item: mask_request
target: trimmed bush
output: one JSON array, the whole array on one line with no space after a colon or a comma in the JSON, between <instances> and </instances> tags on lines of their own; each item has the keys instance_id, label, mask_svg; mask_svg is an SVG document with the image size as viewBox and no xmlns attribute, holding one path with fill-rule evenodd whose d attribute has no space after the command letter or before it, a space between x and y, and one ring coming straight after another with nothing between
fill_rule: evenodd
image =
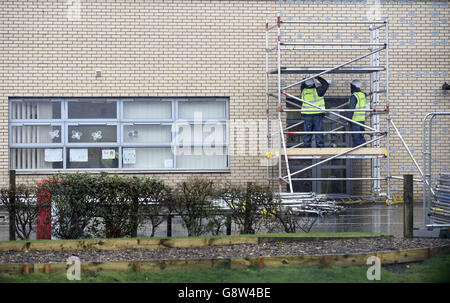
<instances>
[{"instance_id":1,"label":"trimmed bush","mask_svg":"<svg viewBox=\"0 0 450 303\"><path fill-rule=\"evenodd\" d=\"M152 227L151 236L154 236L155 230L163 221L162 212L166 205L166 201L169 191L162 181L151 178L130 178L115 176L110 177L103 173L96 181L96 198L99 204L98 209L98 217L101 218L104 228L103 232L105 237L110 238L124 237L126 236L137 237L137 231L146 219L150 221Z\"/></svg>"},{"instance_id":2,"label":"trimmed bush","mask_svg":"<svg viewBox=\"0 0 450 303\"><path fill-rule=\"evenodd\" d=\"M57 175L53 176L51 180L41 186L50 192L53 212L52 227L53 234L62 239L75 239L93 237L117 238L130 236L137 237L137 230L143 224L144 220L149 220L152 227L151 236L163 220L162 212L166 204L166 199L169 195L170 190L161 181L151 178L123 177L115 175L109 177L105 172L98 175L91 175L87 173L74 173Z\"/></svg>"},{"instance_id":3,"label":"trimmed bush","mask_svg":"<svg viewBox=\"0 0 450 303\"><path fill-rule=\"evenodd\" d=\"M52 209L53 213L52 222L52 234L61 239L76 239L90 237L86 229L96 214L96 205L95 192L96 188L95 183L95 177L87 173L76 173L72 174L65 174L55 175L49 178L49 182L43 183L41 189L46 189L51 193ZM91 227L95 230L95 226Z\"/></svg>"}]
</instances>

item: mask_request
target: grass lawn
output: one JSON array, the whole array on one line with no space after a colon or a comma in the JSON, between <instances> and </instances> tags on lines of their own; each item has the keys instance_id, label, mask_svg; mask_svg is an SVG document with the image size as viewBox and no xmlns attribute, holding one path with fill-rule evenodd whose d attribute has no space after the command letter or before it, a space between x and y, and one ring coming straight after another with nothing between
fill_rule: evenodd
<instances>
[{"instance_id":1,"label":"grass lawn","mask_svg":"<svg viewBox=\"0 0 450 303\"><path fill-rule=\"evenodd\" d=\"M387 265L381 268L381 281L368 281L365 274L370 266L357 266L342 268L337 267L325 268L320 266L306 267L299 267L267 268L260 270L253 268L234 270L223 268L196 270L168 270L157 273L143 272L145 273L127 272L104 272L94 275L81 275L81 283L94 282L98 283L107 282L112 283L116 282L185 283L206 283L210 282L221 283L300 283L341 282L345 283L380 282L386 283L399 282L450 282L450 254L439 254L421 263L403 264L392 266ZM76 281L67 281L65 273L57 273L49 275L42 273L35 273L28 275L7 274L3 273L0 277L0 282L78 282Z\"/></svg>"}]
</instances>

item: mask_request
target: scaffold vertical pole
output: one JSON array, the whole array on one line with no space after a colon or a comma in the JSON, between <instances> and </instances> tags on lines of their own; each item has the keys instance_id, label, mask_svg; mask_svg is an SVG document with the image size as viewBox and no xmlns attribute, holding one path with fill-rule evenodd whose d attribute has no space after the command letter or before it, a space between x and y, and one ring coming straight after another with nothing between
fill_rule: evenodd
<instances>
[{"instance_id":1,"label":"scaffold vertical pole","mask_svg":"<svg viewBox=\"0 0 450 303\"><path fill-rule=\"evenodd\" d=\"M370 83L371 81L370 90L370 108L374 108L379 105L379 86L380 72L370 73ZM380 173L381 163L380 159L372 159L372 178L380 178L381 174ZM379 28L375 28L373 23L369 26L370 30L370 44L379 43ZM375 199L375 193L380 192L380 179L373 179L372 184L371 195L372 199ZM371 126L378 131L380 130L380 119L379 115L372 115L370 118ZM371 56L371 66L380 66L380 56L379 51ZM373 147L380 147L380 141L373 142ZM375 49L375 47L371 47L371 51ZM371 137L373 139L375 135L374 133Z\"/></svg>"},{"instance_id":2,"label":"scaffold vertical pole","mask_svg":"<svg viewBox=\"0 0 450 303\"><path fill-rule=\"evenodd\" d=\"M265 61L266 67L265 79L266 83L266 93L265 97L266 105L266 132L267 148L266 152L270 152L270 131L269 102L269 84L268 86L269 81L268 77L269 77L269 59L268 47L269 49L268 36L268 21L266 18L265 31L265 35L266 41L265 45L266 49L265 53L266 55ZM266 166L267 182L270 187L270 175L269 162L270 158L266 157Z\"/></svg>"},{"instance_id":3,"label":"scaffold vertical pole","mask_svg":"<svg viewBox=\"0 0 450 303\"><path fill-rule=\"evenodd\" d=\"M391 191L390 184L391 173L390 170L390 112L389 88L389 28L389 16L387 16L385 26L385 39L386 47L385 51L386 55L385 62L386 84L386 116L387 122L386 129L387 133L386 138L387 160L387 201L388 205L392 205L392 199L390 191Z\"/></svg>"},{"instance_id":4,"label":"scaffold vertical pole","mask_svg":"<svg viewBox=\"0 0 450 303\"><path fill-rule=\"evenodd\" d=\"M281 61L280 45L281 37L281 17L279 12L277 18L277 100L277 104L279 109L281 105L281 65L280 67ZM282 129L280 129L278 133L278 159L279 175L278 173L279 191L281 194L282 190L282 162L281 143ZM280 121L281 121L281 112L278 110L277 114Z\"/></svg>"}]
</instances>

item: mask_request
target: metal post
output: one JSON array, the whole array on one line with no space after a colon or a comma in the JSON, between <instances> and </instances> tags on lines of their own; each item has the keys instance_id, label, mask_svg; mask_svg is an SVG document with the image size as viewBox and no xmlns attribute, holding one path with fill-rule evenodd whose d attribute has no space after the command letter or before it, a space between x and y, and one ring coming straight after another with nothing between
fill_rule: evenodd
<instances>
[{"instance_id":1,"label":"metal post","mask_svg":"<svg viewBox=\"0 0 450 303\"><path fill-rule=\"evenodd\" d=\"M424 118L422 122L422 150L423 170L424 175L423 180L423 222L425 226L426 224L426 219L427 215L426 202L428 189L426 179L428 175L427 172L427 167L426 162L427 158L426 157L427 153L426 142L426 121L429 114L427 114Z\"/></svg>"},{"instance_id":2,"label":"metal post","mask_svg":"<svg viewBox=\"0 0 450 303\"><path fill-rule=\"evenodd\" d=\"M226 235L231 235L231 228L232 222L231 215L227 215L226 218Z\"/></svg>"},{"instance_id":3,"label":"metal post","mask_svg":"<svg viewBox=\"0 0 450 303\"><path fill-rule=\"evenodd\" d=\"M16 171L14 170L10 170L9 173L9 198L10 202L9 217L9 240L12 241L16 240L16 226L15 222L16 214L16 205L15 201L16 195Z\"/></svg>"},{"instance_id":4,"label":"metal post","mask_svg":"<svg viewBox=\"0 0 450 303\"><path fill-rule=\"evenodd\" d=\"M404 175L403 187L404 191L403 195L404 203L404 212L403 216L404 220L404 238L413 238L413 175L407 174L409 175Z\"/></svg>"},{"instance_id":5,"label":"metal post","mask_svg":"<svg viewBox=\"0 0 450 303\"><path fill-rule=\"evenodd\" d=\"M167 237L172 237L172 217L173 217L170 213L167 217Z\"/></svg>"},{"instance_id":6,"label":"metal post","mask_svg":"<svg viewBox=\"0 0 450 303\"><path fill-rule=\"evenodd\" d=\"M429 143L428 167L429 171L428 180L429 187L427 203L427 210L429 210L431 206L432 192L432 122L435 116L435 114L433 114L430 119L429 122L429 133L428 137ZM429 224L431 224L430 219L431 218L427 217L427 222L424 223Z\"/></svg>"}]
</instances>

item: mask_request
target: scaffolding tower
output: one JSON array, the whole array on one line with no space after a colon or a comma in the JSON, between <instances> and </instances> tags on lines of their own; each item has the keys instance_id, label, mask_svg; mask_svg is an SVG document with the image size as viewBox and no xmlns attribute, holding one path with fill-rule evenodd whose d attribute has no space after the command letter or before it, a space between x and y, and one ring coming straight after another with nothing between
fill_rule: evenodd
<instances>
[{"instance_id":1,"label":"scaffolding tower","mask_svg":"<svg viewBox=\"0 0 450 303\"><path fill-rule=\"evenodd\" d=\"M271 25L266 21L265 33L266 39L266 99L267 139L267 181L276 187L277 180L280 196L290 196L295 195L292 182L298 180L346 180L350 181L359 180L371 180L371 198L382 197L390 204L392 200L390 188L390 127L391 121L389 109L389 23L387 18L377 21L296 21L289 18L284 21L278 13L276 23ZM298 89L303 82L316 77L331 73L352 74L370 74L370 91L367 95L367 106L365 110L357 110L367 112L370 116L370 123L363 124L353 121L345 116L345 112L356 110L339 107L322 109L310 102L303 100L290 91L294 88ZM344 30L346 26L358 25L358 27L367 26L369 42L356 43L352 42L303 42L283 41L282 36L283 31L293 27L307 24L326 26L332 24L337 25ZM283 126L286 117L282 115L288 112L295 112L299 114L308 110L302 110L303 102L329 115L328 119L332 117L352 123L358 124L364 128L363 132L350 131L341 126L328 131L316 131L310 132L294 131L290 130L302 122L287 127ZM335 159L371 159L371 177L343 178L300 178L296 175ZM327 147L323 148L300 148L302 142L288 148L286 142L286 135L319 134L347 134L362 133L370 135L370 140L356 147L342 148ZM365 49L364 53L334 66L291 66L293 60L284 60L286 52L299 52L304 54L313 52L354 53ZM317 162L299 170L292 171L289 161L297 159L318 159ZM301 80L294 80L289 84L283 83L282 76L288 75L294 77L304 74L309 75ZM370 66L356 66L352 63L360 62L367 57L370 61ZM381 159L386 159L386 175L382 176ZM269 67L269 57L276 55L274 66ZM381 181L386 181L386 193L381 192ZM380 81L384 78L386 82L385 89L380 90ZM382 125L380 115L386 115L386 124ZM380 64L380 57L384 52L384 65ZM379 34L384 31L385 38L382 42ZM381 105L380 98L381 93L385 102ZM277 120L275 130L270 126ZM278 176L272 176L271 170L277 172ZM268 39L271 31L275 39ZM298 58L294 64L305 61ZM276 77L276 88L272 87L274 83ZM276 41L276 46L270 43Z\"/></svg>"}]
</instances>

